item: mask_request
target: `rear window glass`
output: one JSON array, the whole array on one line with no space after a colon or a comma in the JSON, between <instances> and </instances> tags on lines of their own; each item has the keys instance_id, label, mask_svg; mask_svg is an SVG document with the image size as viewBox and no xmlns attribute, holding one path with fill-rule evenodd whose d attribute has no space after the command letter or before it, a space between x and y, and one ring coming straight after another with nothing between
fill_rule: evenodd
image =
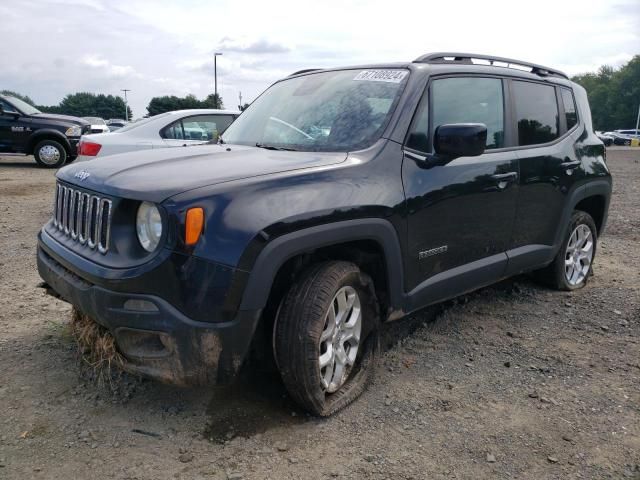
<instances>
[{"instance_id":1,"label":"rear window glass","mask_svg":"<svg viewBox=\"0 0 640 480\"><path fill-rule=\"evenodd\" d=\"M518 136L518 145L523 146L547 143L559 137L559 116L556 95L554 87L530 82L514 81L513 85L514 103L515 101Z\"/></svg>"},{"instance_id":2,"label":"rear window glass","mask_svg":"<svg viewBox=\"0 0 640 480\"><path fill-rule=\"evenodd\" d=\"M577 112L573 95L571 91L562 87L561 93L566 120L567 130L569 130L575 126L578 122Z\"/></svg>"}]
</instances>

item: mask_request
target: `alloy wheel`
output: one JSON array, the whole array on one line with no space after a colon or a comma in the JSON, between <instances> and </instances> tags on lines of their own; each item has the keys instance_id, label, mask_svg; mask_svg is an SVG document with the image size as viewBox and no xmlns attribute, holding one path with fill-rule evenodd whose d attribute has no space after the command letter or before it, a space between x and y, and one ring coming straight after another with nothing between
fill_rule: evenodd
<instances>
[{"instance_id":1,"label":"alloy wheel","mask_svg":"<svg viewBox=\"0 0 640 480\"><path fill-rule=\"evenodd\" d=\"M344 286L336 293L325 315L325 325L320 338L320 346L319 365L323 390L327 393L336 392L346 381L357 357L362 326L362 312L360 299L355 289L349 286Z\"/></svg>"},{"instance_id":2,"label":"alloy wheel","mask_svg":"<svg viewBox=\"0 0 640 480\"><path fill-rule=\"evenodd\" d=\"M567 282L573 287L583 282L589 272L594 253L594 249L593 236L589 227L584 224L580 224L572 232L568 242L565 254L565 274Z\"/></svg>"}]
</instances>

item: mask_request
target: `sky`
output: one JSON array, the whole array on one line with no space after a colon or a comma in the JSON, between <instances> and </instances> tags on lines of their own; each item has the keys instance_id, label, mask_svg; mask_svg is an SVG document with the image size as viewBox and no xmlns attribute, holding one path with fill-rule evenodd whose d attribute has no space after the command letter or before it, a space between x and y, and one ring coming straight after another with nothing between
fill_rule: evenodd
<instances>
[{"instance_id":1,"label":"sky","mask_svg":"<svg viewBox=\"0 0 640 480\"><path fill-rule=\"evenodd\" d=\"M0 87L28 95L39 105L56 105L66 94L81 91L122 95L121 89L130 89L128 97L135 119L144 115L152 96L193 94L202 99L214 90L213 52L222 52L218 59L218 90L226 108L236 108L241 93L243 103L252 101L273 82L300 69L343 66L383 62L410 61L427 52L448 51L473 52L520 59L560 69L571 75L595 70L602 65L620 66L640 52L640 0L538 0L529 2L484 0L467 1L347 0L170 0L0 0Z\"/></svg>"}]
</instances>

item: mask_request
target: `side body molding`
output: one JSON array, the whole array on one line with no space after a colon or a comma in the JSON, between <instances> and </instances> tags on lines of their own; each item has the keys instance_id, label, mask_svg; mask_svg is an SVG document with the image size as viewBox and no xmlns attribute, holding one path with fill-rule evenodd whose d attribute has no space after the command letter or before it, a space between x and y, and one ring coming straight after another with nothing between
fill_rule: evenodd
<instances>
[{"instance_id":1,"label":"side body molding","mask_svg":"<svg viewBox=\"0 0 640 480\"><path fill-rule=\"evenodd\" d=\"M266 305L272 284L279 269L288 259L311 250L338 243L361 240L374 240L383 248L386 261L386 268L390 299L392 308L402 308L403 286L402 257L397 232L389 221L378 218L368 218L366 219L350 220L315 226L281 236L268 243L259 255L253 267L243 295L240 310L260 309Z\"/></svg>"}]
</instances>

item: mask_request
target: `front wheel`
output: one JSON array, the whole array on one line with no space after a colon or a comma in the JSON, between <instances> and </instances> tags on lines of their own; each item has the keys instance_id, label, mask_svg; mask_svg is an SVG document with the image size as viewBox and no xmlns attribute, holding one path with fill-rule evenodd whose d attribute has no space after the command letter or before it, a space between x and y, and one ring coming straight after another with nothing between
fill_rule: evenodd
<instances>
[{"instance_id":1,"label":"front wheel","mask_svg":"<svg viewBox=\"0 0 640 480\"><path fill-rule=\"evenodd\" d=\"M67 153L64 147L59 142L52 140L42 140L34 147L34 157L39 166L46 168L58 168L65 164L67 157Z\"/></svg>"},{"instance_id":2,"label":"front wheel","mask_svg":"<svg viewBox=\"0 0 640 480\"><path fill-rule=\"evenodd\" d=\"M597 243L597 229L591 216L586 212L575 210L572 215L568 231L560 249L553 262L546 268L538 272L541 279L554 288L561 290L573 290L583 288L592 272Z\"/></svg>"},{"instance_id":3,"label":"front wheel","mask_svg":"<svg viewBox=\"0 0 640 480\"><path fill-rule=\"evenodd\" d=\"M328 416L346 406L358 397L372 380L379 351L379 317L377 301L371 279L352 263L340 261L333 261L315 265L308 269L291 288L284 298L278 313L274 333L274 351L276 362L286 388L293 399L311 413L320 416Z\"/></svg>"}]
</instances>

